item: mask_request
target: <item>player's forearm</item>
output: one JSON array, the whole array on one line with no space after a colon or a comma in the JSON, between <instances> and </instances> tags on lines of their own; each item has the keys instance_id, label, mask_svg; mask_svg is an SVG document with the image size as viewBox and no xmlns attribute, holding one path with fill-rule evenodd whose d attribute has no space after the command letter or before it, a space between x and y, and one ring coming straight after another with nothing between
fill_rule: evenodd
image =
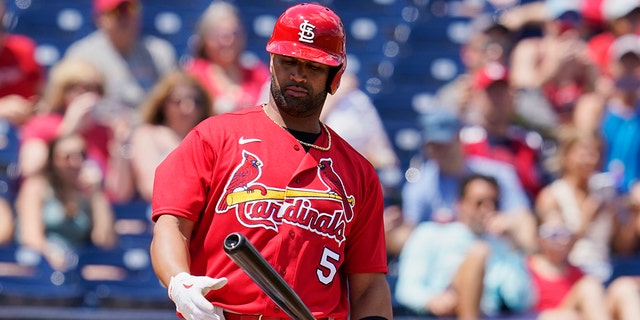
<instances>
[{"instance_id":1,"label":"player's forearm","mask_svg":"<svg viewBox=\"0 0 640 320\"><path fill-rule=\"evenodd\" d=\"M154 270L161 282L166 286L169 284L171 277L181 272L185 272L189 273L189 264L188 241L180 230L180 223L177 217L166 215L162 215L158 220L154 228L154 234L150 249L151 258Z\"/></svg>"},{"instance_id":2,"label":"player's forearm","mask_svg":"<svg viewBox=\"0 0 640 320\"><path fill-rule=\"evenodd\" d=\"M372 316L376 316L383 317L387 319L392 319L391 295L390 290L385 278L384 274L361 274L359 275L350 275L349 279L351 311L351 319L361 319Z\"/></svg>"}]
</instances>

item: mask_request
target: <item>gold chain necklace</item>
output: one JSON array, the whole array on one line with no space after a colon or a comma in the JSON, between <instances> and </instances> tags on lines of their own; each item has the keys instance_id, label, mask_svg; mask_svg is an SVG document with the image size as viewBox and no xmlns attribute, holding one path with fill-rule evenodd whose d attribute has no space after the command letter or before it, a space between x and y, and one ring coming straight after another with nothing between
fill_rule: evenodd
<instances>
[{"instance_id":1,"label":"gold chain necklace","mask_svg":"<svg viewBox=\"0 0 640 320\"><path fill-rule=\"evenodd\" d=\"M319 123L327 134L327 138L328 142L326 147L324 147L309 143L302 141L296 138L297 141L301 144L305 146L320 150L321 151L326 151L330 150L331 146L331 136L330 132L324 123L320 121ZM284 130L286 130L286 127L280 125L271 117L266 109L266 104L262 104L262 108L267 117L274 123L280 127Z\"/></svg>"}]
</instances>

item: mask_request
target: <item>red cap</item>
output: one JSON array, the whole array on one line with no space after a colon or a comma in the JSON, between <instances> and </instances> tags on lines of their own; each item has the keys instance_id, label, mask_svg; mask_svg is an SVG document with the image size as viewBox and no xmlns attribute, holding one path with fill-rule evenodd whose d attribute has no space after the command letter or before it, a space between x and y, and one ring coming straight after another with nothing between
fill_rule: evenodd
<instances>
[{"instance_id":1,"label":"red cap","mask_svg":"<svg viewBox=\"0 0 640 320\"><path fill-rule=\"evenodd\" d=\"M499 63L489 63L480 70L475 73L474 80L474 84L476 88L481 89L485 89L492 84L499 81L508 82L508 69L503 65Z\"/></svg>"},{"instance_id":2,"label":"red cap","mask_svg":"<svg viewBox=\"0 0 640 320\"><path fill-rule=\"evenodd\" d=\"M119 6L121 4L127 2L134 2L137 0L94 0L94 5L93 3L94 11L94 12L99 13L100 13L112 10Z\"/></svg>"}]
</instances>

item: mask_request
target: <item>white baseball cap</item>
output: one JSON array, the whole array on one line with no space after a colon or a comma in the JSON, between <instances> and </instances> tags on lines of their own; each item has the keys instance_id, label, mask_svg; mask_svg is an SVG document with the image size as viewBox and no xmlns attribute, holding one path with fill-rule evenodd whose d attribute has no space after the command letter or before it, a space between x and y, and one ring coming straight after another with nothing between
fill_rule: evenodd
<instances>
[{"instance_id":1,"label":"white baseball cap","mask_svg":"<svg viewBox=\"0 0 640 320\"><path fill-rule=\"evenodd\" d=\"M609 21L615 20L621 18L625 16L635 9L640 7L640 0L603 0L601 6L602 14L605 19Z\"/></svg>"},{"instance_id":2,"label":"white baseball cap","mask_svg":"<svg viewBox=\"0 0 640 320\"><path fill-rule=\"evenodd\" d=\"M632 53L640 57L640 36L633 34L629 34L618 37L611 45L609 50L611 59L620 59L624 55L628 53Z\"/></svg>"}]
</instances>

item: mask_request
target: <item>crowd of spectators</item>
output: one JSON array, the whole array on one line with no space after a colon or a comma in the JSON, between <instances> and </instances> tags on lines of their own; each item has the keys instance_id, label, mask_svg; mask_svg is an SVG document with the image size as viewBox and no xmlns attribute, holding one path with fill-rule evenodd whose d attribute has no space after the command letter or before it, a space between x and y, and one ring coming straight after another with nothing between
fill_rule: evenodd
<instances>
[{"instance_id":1,"label":"crowd of spectators","mask_svg":"<svg viewBox=\"0 0 640 320\"><path fill-rule=\"evenodd\" d=\"M637 256L640 231L634 190L638 187L638 111L640 47L639 26L640 2L631 0L574 1L544 0L520 5L487 18L483 16L474 19L471 25L475 27L460 52L466 70L437 92L437 102L420 117L423 147L408 169L399 208L393 208L388 215L387 232L388 252L399 263L395 299L414 314L472 319L497 313L532 314L540 319L633 319L640 311L640 271L618 276L613 260L622 257ZM470 273L484 281L479 283L471 280ZM538 31L524 37L524 30Z\"/></svg>"},{"instance_id":2,"label":"crowd of spectators","mask_svg":"<svg viewBox=\"0 0 640 320\"><path fill-rule=\"evenodd\" d=\"M405 181L384 189L388 197L385 220L389 262L398 265L394 299L403 312L424 316L457 316L467 320L507 312L539 315L539 319L632 319L640 314L640 273L614 278L613 258L638 254L640 230L640 0L540 0L472 18L471 33L459 51L465 70L436 93L435 103L418 117L421 146L407 168L400 168L400 161L371 97L361 89L357 76L348 69L337 93L329 97L321 118L368 158L381 175L403 169ZM85 246L117 248L122 230L113 207L135 201L150 202L155 168L195 125L207 117L265 103L270 79L268 61L241 59L248 41L239 5L214 1L193 25L193 49L188 60L178 62L171 42L142 33L141 0L92 0L96 31L70 45L62 58L47 70L35 61L35 41L0 28L0 126L19 138L4 142L19 144L19 152L0 165L0 244L15 243L39 252L55 270L66 271L74 265L73 252ZM4 16L5 4L0 0L0 16ZM14 161L18 169L6 165Z\"/></svg>"}]
</instances>

